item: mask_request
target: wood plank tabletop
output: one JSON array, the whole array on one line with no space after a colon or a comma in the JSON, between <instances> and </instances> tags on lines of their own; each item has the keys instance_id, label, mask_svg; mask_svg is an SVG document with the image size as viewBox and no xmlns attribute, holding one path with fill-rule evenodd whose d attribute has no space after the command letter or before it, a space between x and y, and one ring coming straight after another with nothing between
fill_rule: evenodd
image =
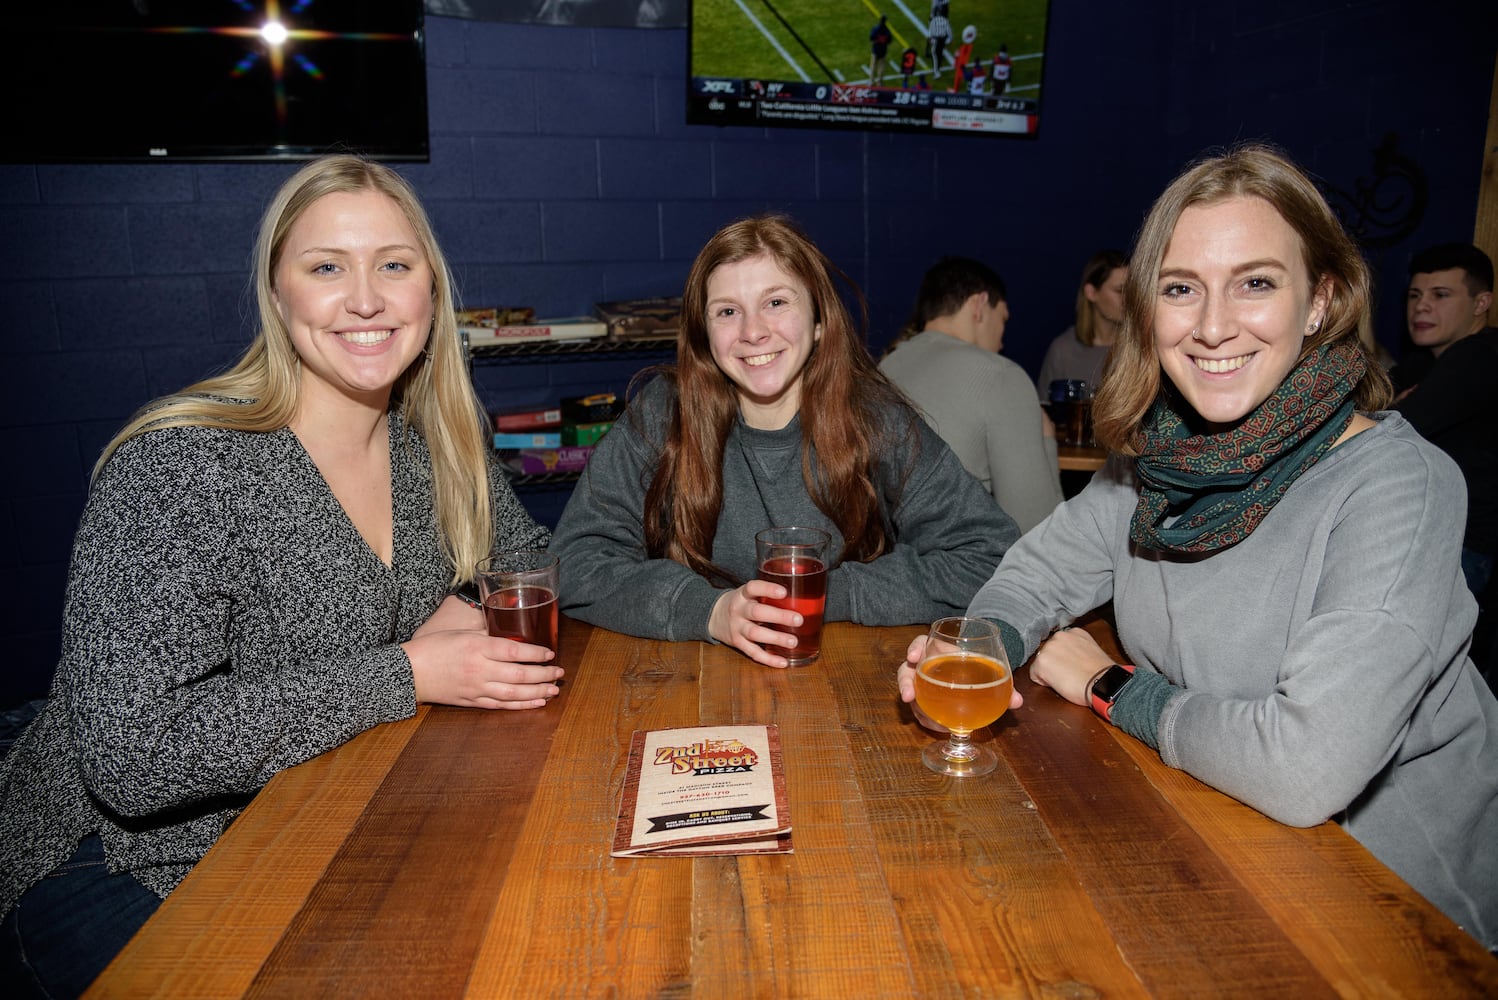
<instances>
[{"instance_id":1,"label":"wood plank tabletop","mask_svg":"<svg viewBox=\"0 0 1498 1000\"><path fill-rule=\"evenodd\" d=\"M1282 826L1162 763L1153 752L1016 673L1027 703L978 736L999 752L999 769L984 778L946 778L923 767L919 750L933 738L898 701L893 672L918 629L829 624L818 663L782 672L759 667L723 646L635 639L563 619L564 692L543 710L515 713L426 707L274 778L94 985L92 997L902 997L1498 996L1498 962L1331 822L1305 831ZM637 729L768 722L780 726L794 832L794 854L688 858L614 858L609 855L631 734ZM1087 627L1111 644L1105 621Z\"/></svg>"},{"instance_id":2,"label":"wood plank tabletop","mask_svg":"<svg viewBox=\"0 0 1498 1000\"><path fill-rule=\"evenodd\" d=\"M1058 468L1063 471L1075 471L1094 472L1105 464L1108 453L1105 449L1089 446L1058 445Z\"/></svg>"}]
</instances>

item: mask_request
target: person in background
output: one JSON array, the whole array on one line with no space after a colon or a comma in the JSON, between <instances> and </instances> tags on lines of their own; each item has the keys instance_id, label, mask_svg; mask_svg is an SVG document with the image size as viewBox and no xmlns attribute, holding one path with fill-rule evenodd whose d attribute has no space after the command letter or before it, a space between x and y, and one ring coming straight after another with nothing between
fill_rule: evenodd
<instances>
[{"instance_id":1,"label":"person in background","mask_svg":"<svg viewBox=\"0 0 1498 1000\"><path fill-rule=\"evenodd\" d=\"M786 667L785 634L774 626L799 626L800 615L760 602L785 596L784 587L756 579L755 533L766 527L797 525L820 528L832 536L825 619L884 625L924 623L961 610L1019 533L1012 522L875 366L833 280L844 276L788 217L771 214L741 219L719 230L698 254L684 287L676 363L643 384L618 422L598 444L560 519L551 548L560 558L562 610L596 625L640 637L723 643L768 667Z\"/></svg>"},{"instance_id":2,"label":"person in background","mask_svg":"<svg viewBox=\"0 0 1498 1000\"><path fill-rule=\"evenodd\" d=\"M902 78L902 88L909 90L912 86L912 77L916 72L918 60L918 54L914 48L908 46L901 55L900 66ZM926 87L925 80L921 78L920 85L924 88Z\"/></svg>"},{"instance_id":3,"label":"person in background","mask_svg":"<svg viewBox=\"0 0 1498 1000\"><path fill-rule=\"evenodd\" d=\"M338 746L375 725L412 716L419 701L515 710L540 707L558 692L548 650L486 635L482 613L449 593L493 547L544 546L548 533L528 516L488 457L486 426L460 351L448 268L414 190L389 168L348 155L309 162L281 186L263 215L253 261L261 330L234 368L146 406L104 448L75 540L63 626L62 655L47 703L0 764L0 976L14 995L74 996L82 992L275 773Z\"/></svg>"},{"instance_id":4,"label":"person in background","mask_svg":"<svg viewBox=\"0 0 1498 1000\"><path fill-rule=\"evenodd\" d=\"M1421 434L1452 457L1461 471L1467 488L1467 511L1461 565L1470 589L1480 597L1491 579L1494 559L1498 551L1498 416L1492 395L1498 384L1498 329L1487 325L1487 314L1492 304L1494 268L1488 255L1471 244L1443 244L1415 253L1409 267L1410 281L1407 298L1407 329L1416 349L1390 372L1398 395L1394 408Z\"/></svg>"},{"instance_id":5,"label":"person in background","mask_svg":"<svg viewBox=\"0 0 1498 1000\"><path fill-rule=\"evenodd\" d=\"M1005 44L1001 44L993 60L990 76L993 82L992 90L993 96L1001 96L1007 91L1012 75L1012 59Z\"/></svg>"},{"instance_id":6,"label":"person in background","mask_svg":"<svg viewBox=\"0 0 1498 1000\"><path fill-rule=\"evenodd\" d=\"M881 15L879 21L870 31L871 58L870 71L870 84L875 87L882 86L886 70L888 46L894 38L887 24L887 15Z\"/></svg>"},{"instance_id":7,"label":"person in background","mask_svg":"<svg viewBox=\"0 0 1498 1000\"><path fill-rule=\"evenodd\" d=\"M982 95L986 93L988 84L987 67L981 60L974 60L966 67L967 92L974 95Z\"/></svg>"},{"instance_id":8,"label":"person in background","mask_svg":"<svg viewBox=\"0 0 1498 1000\"><path fill-rule=\"evenodd\" d=\"M977 32L973 25L967 25L963 30L961 36L962 44L957 48L953 67L953 81L949 91L954 93L965 92L968 88L970 79L969 68L972 59Z\"/></svg>"},{"instance_id":9,"label":"person in background","mask_svg":"<svg viewBox=\"0 0 1498 1000\"><path fill-rule=\"evenodd\" d=\"M1024 532L1042 521L1062 499L1054 428L1031 395L1029 377L1019 365L999 354L1009 313L1005 288L1000 276L982 262L962 257L945 257L925 273L908 329L920 332L898 341L880 362L880 369L914 402L928 422Z\"/></svg>"},{"instance_id":10,"label":"person in background","mask_svg":"<svg viewBox=\"0 0 1498 1000\"><path fill-rule=\"evenodd\" d=\"M1459 567L1464 492L1456 465L1387 405L1392 393L1386 373L1364 355L1359 331L1370 324L1368 266L1310 179L1274 149L1249 145L1194 163L1171 183L1147 215L1132 256L1123 327L1095 406L1095 430L1115 455L1084 490L1014 546L967 612L999 623L1012 664L1030 663L1030 678L1158 751L1162 760L1286 825L1310 827L1332 819L1489 949L1498 946L1498 705L1467 655L1477 608ZM1077 617L1110 601L1128 664L1115 664L1085 630L1066 627ZM917 640L897 674L903 700L913 700L913 668L925 640Z\"/></svg>"},{"instance_id":11,"label":"person in background","mask_svg":"<svg viewBox=\"0 0 1498 1000\"><path fill-rule=\"evenodd\" d=\"M927 31L927 49L932 65L931 79L941 78L942 63L946 53L946 47L953 37L952 30L948 16L951 0L932 0Z\"/></svg>"},{"instance_id":12,"label":"person in background","mask_svg":"<svg viewBox=\"0 0 1498 1000\"><path fill-rule=\"evenodd\" d=\"M1107 355L1117 336L1123 320L1124 292L1128 276L1128 258L1122 251L1106 249L1094 254L1084 266L1075 302L1075 324L1056 337L1046 352L1037 381L1038 396L1042 402L1049 402L1049 386L1053 380L1083 380L1094 392L1100 384Z\"/></svg>"}]
</instances>

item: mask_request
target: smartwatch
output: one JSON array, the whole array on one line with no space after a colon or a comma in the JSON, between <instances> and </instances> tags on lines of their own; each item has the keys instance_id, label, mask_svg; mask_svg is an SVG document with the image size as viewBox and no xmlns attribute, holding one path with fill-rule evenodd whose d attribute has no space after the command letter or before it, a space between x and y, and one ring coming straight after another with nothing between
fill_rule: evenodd
<instances>
[{"instance_id":1,"label":"smartwatch","mask_svg":"<svg viewBox=\"0 0 1498 1000\"><path fill-rule=\"evenodd\" d=\"M1100 716L1110 722L1112 707L1126 686L1133 678L1135 667L1131 665L1113 664L1095 678L1089 690L1092 709Z\"/></svg>"},{"instance_id":2,"label":"smartwatch","mask_svg":"<svg viewBox=\"0 0 1498 1000\"><path fill-rule=\"evenodd\" d=\"M470 581L461 585L451 592L452 596L456 596L474 608L479 610L483 609L482 599L476 581Z\"/></svg>"}]
</instances>

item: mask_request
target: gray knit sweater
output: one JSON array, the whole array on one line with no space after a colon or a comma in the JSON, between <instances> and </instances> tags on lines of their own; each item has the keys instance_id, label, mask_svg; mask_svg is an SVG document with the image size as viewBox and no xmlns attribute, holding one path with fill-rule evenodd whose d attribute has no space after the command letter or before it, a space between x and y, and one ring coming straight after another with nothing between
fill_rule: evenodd
<instances>
[{"instance_id":1,"label":"gray knit sweater","mask_svg":"<svg viewBox=\"0 0 1498 1000\"><path fill-rule=\"evenodd\" d=\"M65 609L62 656L45 710L20 737L0 768L0 912L8 911L24 891L69 856L82 836L100 834L112 870L126 870L161 897L177 885L260 787L278 771L325 752L380 723L411 716L416 708L411 663L400 647L442 602L451 571L440 550L425 443L393 413L390 420L394 532L394 568L386 567L364 542L292 432L248 433L194 427L152 431L123 444L96 482L76 535ZM492 480L497 536L517 546L547 542L496 471Z\"/></svg>"},{"instance_id":2,"label":"gray knit sweater","mask_svg":"<svg viewBox=\"0 0 1498 1000\"><path fill-rule=\"evenodd\" d=\"M755 532L772 525L809 525L831 533L834 568L829 573L826 619L876 625L926 623L943 616L959 614L1019 534L1014 524L935 433L907 407L888 413L875 484L894 543L892 550L867 563L837 561L844 540L829 518L816 507L803 483L800 416L778 431L755 430L738 421L729 432L723 459L724 500L712 551L714 561L742 582L756 575ZM670 401L663 380L647 386L597 447L562 516L550 549L560 557L562 607L576 617L622 633L671 640L709 641L708 623L713 605L727 588L672 560L646 558L642 522L645 491L654 472Z\"/></svg>"},{"instance_id":3,"label":"gray knit sweater","mask_svg":"<svg viewBox=\"0 0 1498 1000\"><path fill-rule=\"evenodd\" d=\"M1333 449L1292 485L1278 504L1242 543L1204 556L1176 556L1138 548L1127 537L1138 491L1130 466L1116 458L1080 493L1019 542L972 602L971 614L1007 621L1018 630L1027 658L1054 627L1112 599L1122 648L1140 669L1157 673L1174 688L1157 720L1161 759L1283 823L1307 827L1334 818L1377 857L1490 948L1498 946L1498 704L1466 654L1477 608L1458 567L1466 496L1455 464L1396 414L1384 413L1376 425Z\"/></svg>"}]
</instances>

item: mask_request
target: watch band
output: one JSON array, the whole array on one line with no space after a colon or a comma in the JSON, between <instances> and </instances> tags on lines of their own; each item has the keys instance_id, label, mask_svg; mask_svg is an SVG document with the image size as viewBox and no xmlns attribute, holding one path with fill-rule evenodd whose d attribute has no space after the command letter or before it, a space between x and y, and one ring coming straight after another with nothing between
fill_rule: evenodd
<instances>
[{"instance_id":1,"label":"watch band","mask_svg":"<svg viewBox=\"0 0 1498 1000\"><path fill-rule=\"evenodd\" d=\"M468 582L458 587L451 592L452 596L456 596L475 609L482 610L483 606L478 587L475 582Z\"/></svg>"},{"instance_id":2,"label":"watch band","mask_svg":"<svg viewBox=\"0 0 1498 1000\"><path fill-rule=\"evenodd\" d=\"M1135 669L1134 665L1112 664L1094 678L1088 689L1091 705L1094 711L1105 720L1111 722L1111 711L1114 704L1127 684L1132 679Z\"/></svg>"}]
</instances>

